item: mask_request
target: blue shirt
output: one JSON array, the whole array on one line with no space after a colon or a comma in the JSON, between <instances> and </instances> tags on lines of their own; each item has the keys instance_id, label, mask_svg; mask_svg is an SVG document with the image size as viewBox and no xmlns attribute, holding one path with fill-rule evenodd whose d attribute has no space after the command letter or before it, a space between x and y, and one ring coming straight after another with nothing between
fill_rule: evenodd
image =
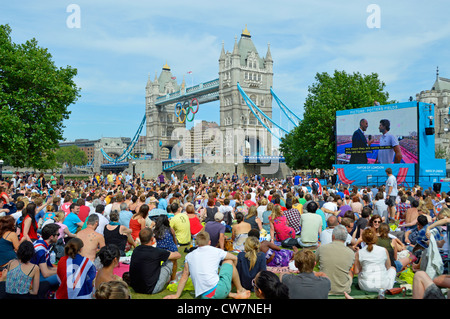
<instances>
[{"instance_id":1,"label":"blue shirt","mask_svg":"<svg viewBox=\"0 0 450 319\"><path fill-rule=\"evenodd\" d=\"M161 198L159 201L158 207L157 207L158 209L167 210L167 200L165 198Z\"/></svg>"},{"instance_id":2,"label":"blue shirt","mask_svg":"<svg viewBox=\"0 0 450 319\"><path fill-rule=\"evenodd\" d=\"M316 212L316 214L320 215L322 218L322 231L324 231L327 227L326 217L324 213L321 209L317 209Z\"/></svg>"},{"instance_id":3,"label":"blue shirt","mask_svg":"<svg viewBox=\"0 0 450 319\"><path fill-rule=\"evenodd\" d=\"M77 214L70 212L66 217L63 223L63 224L67 226L70 232L74 234L76 233L78 227L80 227L76 224L81 222L81 221Z\"/></svg>"},{"instance_id":4,"label":"blue shirt","mask_svg":"<svg viewBox=\"0 0 450 319\"><path fill-rule=\"evenodd\" d=\"M149 210L149 215L147 216L152 217L162 215L168 215L167 210L159 209L160 208L155 208L150 211Z\"/></svg>"},{"instance_id":5,"label":"blue shirt","mask_svg":"<svg viewBox=\"0 0 450 319\"><path fill-rule=\"evenodd\" d=\"M34 242L35 253L30 262L37 265L44 263L46 263L48 267L53 267L50 260L50 255L49 253L50 247L43 239L39 239Z\"/></svg>"},{"instance_id":6,"label":"blue shirt","mask_svg":"<svg viewBox=\"0 0 450 319\"><path fill-rule=\"evenodd\" d=\"M129 223L133 215L134 214L130 211L126 211L120 211L119 214L119 223L124 226L128 228L129 228Z\"/></svg>"},{"instance_id":7,"label":"blue shirt","mask_svg":"<svg viewBox=\"0 0 450 319\"><path fill-rule=\"evenodd\" d=\"M429 239L426 237L426 233L427 229L429 226L429 224L427 224L418 232L416 241L418 242L416 243L426 249L427 247L428 249L428 243ZM437 228L436 228L438 231L434 233L435 240L438 241L442 240L443 238L439 229Z\"/></svg>"}]
</instances>

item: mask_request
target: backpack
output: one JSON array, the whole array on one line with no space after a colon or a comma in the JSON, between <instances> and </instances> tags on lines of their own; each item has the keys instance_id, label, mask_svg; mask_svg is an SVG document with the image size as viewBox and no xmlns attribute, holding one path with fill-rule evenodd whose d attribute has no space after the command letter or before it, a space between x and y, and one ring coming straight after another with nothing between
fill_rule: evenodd
<instances>
[{"instance_id":1,"label":"backpack","mask_svg":"<svg viewBox=\"0 0 450 319\"><path fill-rule=\"evenodd\" d=\"M297 239L293 238L288 238L281 242L281 246L285 248L291 249L295 246L299 248L301 248L299 244L298 243Z\"/></svg>"},{"instance_id":2,"label":"backpack","mask_svg":"<svg viewBox=\"0 0 450 319\"><path fill-rule=\"evenodd\" d=\"M318 190L318 185L314 180L311 184L311 187L314 193L316 193Z\"/></svg>"}]
</instances>

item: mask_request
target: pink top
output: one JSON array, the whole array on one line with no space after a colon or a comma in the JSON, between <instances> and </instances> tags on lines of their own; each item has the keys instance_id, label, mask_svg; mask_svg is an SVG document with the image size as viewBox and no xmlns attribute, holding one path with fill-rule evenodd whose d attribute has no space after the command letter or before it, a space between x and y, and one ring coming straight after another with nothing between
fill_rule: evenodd
<instances>
[{"instance_id":1,"label":"pink top","mask_svg":"<svg viewBox=\"0 0 450 319\"><path fill-rule=\"evenodd\" d=\"M60 226L59 230L59 234L60 234L58 238L59 239L64 239L65 235L65 230L67 227L67 225L62 224L64 223L59 222L55 223Z\"/></svg>"}]
</instances>

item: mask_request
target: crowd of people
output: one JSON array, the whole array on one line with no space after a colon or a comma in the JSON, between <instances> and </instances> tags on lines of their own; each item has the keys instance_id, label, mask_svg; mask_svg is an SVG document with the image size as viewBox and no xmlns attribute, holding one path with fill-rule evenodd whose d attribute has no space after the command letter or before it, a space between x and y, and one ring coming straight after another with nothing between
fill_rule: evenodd
<instances>
[{"instance_id":1,"label":"crowd of people","mask_svg":"<svg viewBox=\"0 0 450 319\"><path fill-rule=\"evenodd\" d=\"M446 299L443 289L450 288L450 276L445 273L448 256L447 225L450 221L450 195L444 192L440 193L417 186L407 188L398 185L392 171L387 169L386 185L360 187L337 184L321 185L317 179L298 174L284 179L269 179L258 175L216 174L210 177L178 175L174 172L148 178L143 174L109 173L104 176L97 173L87 180L66 180L63 175L47 178L42 174L16 174L0 182L0 298L25 299L128 299L132 293L159 294L171 283L177 283L176 293L165 295L165 299L182 298L186 285L192 283L196 299L248 299L253 294L262 299L326 299L331 295L342 295L351 300L353 281L356 277L358 289L368 292L390 291L399 275L407 269L413 271L412 299ZM121 260L129 260L129 270L120 276L114 272ZM275 269L290 269L289 273L276 273Z\"/></svg>"}]
</instances>

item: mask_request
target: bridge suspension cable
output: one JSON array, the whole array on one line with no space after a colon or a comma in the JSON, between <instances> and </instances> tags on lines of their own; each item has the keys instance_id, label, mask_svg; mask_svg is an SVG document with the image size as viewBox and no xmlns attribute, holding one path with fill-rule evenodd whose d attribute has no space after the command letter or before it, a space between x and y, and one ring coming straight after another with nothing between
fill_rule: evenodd
<instances>
[{"instance_id":1,"label":"bridge suspension cable","mask_svg":"<svg viewBox=\"0 0 450 319\"><path fill-rule=\"evenodd\" d=\"M253 114L262 125L274 136L281 141L281 137L274 133L271 128L268 127L261 119L256 113L254 110L254 108L263 116L281 131L287 134L289 131L285 129L276 123L260 109L259 108L248 96L242 88L238 82L237 85L238 89L247 105Z\"/></svg>"},{"instance_id":2,"label":"bridge suspension cable","mask_svg":"<svg viewBox=\"0 0 450 319\"><path fill-rule=\"evenodd\" d=\"M283 103L275 93L271 87L270 90L270 91L272 95L276 101L278 105L283 112L293 125L296 127L298 126L299 122L301 122L301 119L290 109ZM296 120L296 121L291 117L292 115ZM288 113L289 111L289 115Z\"/></svg>"},{"instance_id":3,"label":"bridge suspension cable","mask_svg":"<svg viewBox=\"0 0 450 319\"><path fill-rule=\"evenodd\" d=\"M116 158L113 158L106 153L103 149L102 147L101 151L102 155L110 162L115 163L120 162L128 158L133 158L131 154L131 153L135 146L138 141L146 120L146 116L145 114L140 124L136 133L131 142L121 155Z\"/></svg>"}]
</instances>

